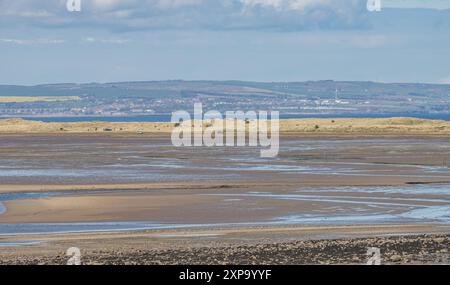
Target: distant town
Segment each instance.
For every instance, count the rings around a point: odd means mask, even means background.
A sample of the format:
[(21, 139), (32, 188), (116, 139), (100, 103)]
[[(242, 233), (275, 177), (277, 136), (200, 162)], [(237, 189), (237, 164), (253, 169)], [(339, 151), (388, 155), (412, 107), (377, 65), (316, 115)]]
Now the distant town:
[(62, 84), (31, 86), (16, 86), (6, 85), (0, 86), (0, 117), (90, 116), (125, 116), (169, 114), (178, 110), (191, 110), (194, 104), (201, 102), (206, 110), (217, 110), (223, 112), (229, 110), (276, 110), (283, 114), (365, 114), (396, 113), (448, 113), (450, 109), (450, 85), (426, 84), (388, 84), (369, 82), (346, 82), (324, 81), (284, 83), (267, 83), (228, 81), (221, 82), (209, 81), (163, 81), (159, 82), (130, 82), (98, 84)]

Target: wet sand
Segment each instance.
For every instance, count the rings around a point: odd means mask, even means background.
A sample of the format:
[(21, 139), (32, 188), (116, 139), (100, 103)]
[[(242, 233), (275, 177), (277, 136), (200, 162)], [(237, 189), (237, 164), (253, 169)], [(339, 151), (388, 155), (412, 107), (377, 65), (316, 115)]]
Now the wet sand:
[[(0, 201), (4, 208), (0, 218), (0, 260), (5, 263), (62, 263), (64, 250), (76, 245), (85, 252), (88, 263), (165, 263), (198, 263), (203, 260), (194, 258), (214, 253), (218, 260), (203, 259), (213, 264), (225, 263), (252, 264), (251, 255), (265, 263), (327, 263), (351, 263), (355, 256), (347, 260), (345, 248), (373, 243), (370, 237), (383, 236), (387, 243), (390, 235), (448, 234), (450, 221), (450, 139), (444, 137), (416, 136), (345, 137), (335, 136), (282, 136), (280, 156), (275, 159), (261, 159), (257, 148), (173, 148), (167, 136), (79, 135), (6, 135), (0, 136)], [(316, 243), (298, 243), (322, 239), (325, 247), (341, 242), (333, 239), (347, 240), (346, 246), (331, 259), (332, 253), (295, 261), (290, 255), (275, 261), (260, 252), (274, 252), (278, 245), (292, 249), (310, 248), (312, 257)], [(252, 254), (231, 258), (227, 252), (241, 251), (243, 246)], [(119, 251), (124, 260), (113, 259)]]
[(315, 224), (319, 225), (326, 224), (375, 224), (392, 222), (413, 223), (441, 222), (450, 224), (450, 185), (431, 185), (380, 186), (286, 189), (266, 188), (264, 192), (257, 192), (242, 188), (172, 190), (142, 190), (74, 192), (51, 192), (38, 194), (26, 193), (13, 198), (2, 198), (5, 211), (0, 218), (0, 234), (2, 233), (1, 224), (115, 222), (131, 222), (144, 221), (181, 227), (193, 225), (203, 226), (216, 225), (227, 226), (240, 225)]
[(0, 136), (0, 192), (23, 191), (86, 189), (101, 189), (181, 188), (246, 187), (290, 185), (294, 186), (325, 185), (335, 186), (364, 185), (389, 185), (410, 183), (443, 182), (450, 182), (450, 175), (447, 170), (450, 163), (450, 140), (446, 138), (432, 137), (373, 137), (368, 138), (316, 137), (289, 136), (281, 138), (281, 147), (279, 157), (272, 159), (260, 158), (259, 148), (176, 148), (171, 145), (169, 136), (155, 137), (141, 137), (68, 135), (60, 136), (30, 135), (28, 136)]
[(139, 265), (192, 265), (196, 264), (225, 265), (290, 265), (313, 264), (366, 264), (368, 260), (367, 249), (375, 246), (381, 250), (382, 264), (450, 264), (450, 258), (448, 250), (450, 244), (450, 236), (441, 233), (448, 232), (448, 227), (433, 225), (422, 226), (416, 225), (386, 225), (381, 226), (299, 227), (242, 228), (224, 229), (158, 230), (134, 232), (74, 234), (35, 236), (31, 235), (23, 237), (19, 240), (10, 238), (2, 238), (0, 264), (42, 264), (61, 265), (66, 264), (69, 257), (64, 254), (69, 247), (78, 247), (81, 251), (81, 263), (87, 265), (106, 265), (110, 264)]

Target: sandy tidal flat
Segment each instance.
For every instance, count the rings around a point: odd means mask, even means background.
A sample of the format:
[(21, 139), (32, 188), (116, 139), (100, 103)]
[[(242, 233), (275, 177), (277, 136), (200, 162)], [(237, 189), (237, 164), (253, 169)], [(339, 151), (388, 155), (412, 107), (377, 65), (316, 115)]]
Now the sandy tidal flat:
[[(383, 119), (370, 126), (385, 126), (393, 134), (376, 136), (371, 131), (359, 132), (357, 136), (329, 135), (315, 131), (307, 137), (294, 133), (281, 136), (279, 157), (272, 159), (260, 158), (258, 148), (176, 148), (171, 145), (169, 133), (147, 136), (125, 134), (116, 136), (102, 133), (92, 136), (79, 130), (99, 125), (92, 123), (66, 133), (59, 130), (56, 124), (49, 130), (47, 124), (33, 123), (38, 133), (6, 134), (0, 136), (0, 260), (4, 263), (36, 264), (41, 263), (59, 264), (65, 261), (64, 252), (68, 247), (77, 246), (82, 249), (87, 264), (171, 264), (207, 262), (213, 264), (233, 263), (248, 264), (360, 263), (364, 261), (363, 248), (372, 244), (384, 247), (389, 263), (429, 263), (437, 254), (444, 253), (450, 221), (450, 139), (440, 135), (447, 130), (441, 126), (436, 133), (429, 125), (439, 126), (440, 122), (425, 121), (426, 128), (414, 121), (411, 127), (424, 135), (402, 135), (396, 131), (407, 127), (409, 120), (391, 121)], [(434, 236), (417, 238), (413, 236), (426, 233)], [(389, 238), (397, 235), (409, 238)], [(321, 253), (317, 248), (329, 248)], [(305, 258), (295, 258), (297, 253)], [(399, 254), (408, 257), (398, 259)]]

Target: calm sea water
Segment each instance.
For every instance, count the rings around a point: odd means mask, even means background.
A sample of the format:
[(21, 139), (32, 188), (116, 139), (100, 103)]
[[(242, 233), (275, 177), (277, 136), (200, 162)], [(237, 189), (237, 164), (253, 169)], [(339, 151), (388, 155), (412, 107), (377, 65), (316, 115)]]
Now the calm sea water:
[[(82, 116), (60, 117), (23, 117), (23, 119), (47, 122), (85, 122), (90, 121), (113, 122), (171, 122), (171, 117), (170, 113), (165, 115), (156, 115), (126, 116)], [(391, 114), (280, 114), (280, 119), (290, 119), (313, 118), (379, 118), (402, 117), (409, 117), (425, 119), (430, 119), (450, 121), (450, 113), (434, 114), (393, 113)]]

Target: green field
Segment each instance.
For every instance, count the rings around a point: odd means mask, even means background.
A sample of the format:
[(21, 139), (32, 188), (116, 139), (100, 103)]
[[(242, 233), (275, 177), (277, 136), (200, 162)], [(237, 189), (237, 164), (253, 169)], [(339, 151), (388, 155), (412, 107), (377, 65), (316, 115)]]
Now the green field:
[(48, 102), (65, 101), (69, 101), (80, 100), (82, 99), (78, 96), (0, 96), (0, 103), (18, 103), (39, 102)]

